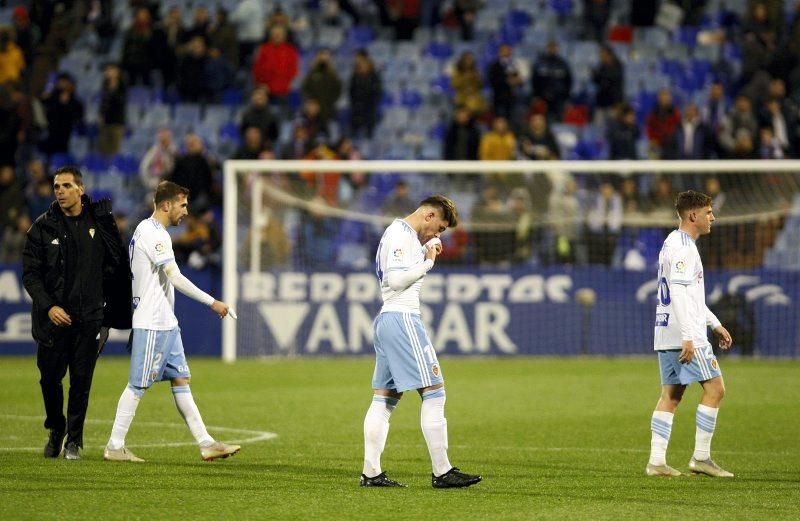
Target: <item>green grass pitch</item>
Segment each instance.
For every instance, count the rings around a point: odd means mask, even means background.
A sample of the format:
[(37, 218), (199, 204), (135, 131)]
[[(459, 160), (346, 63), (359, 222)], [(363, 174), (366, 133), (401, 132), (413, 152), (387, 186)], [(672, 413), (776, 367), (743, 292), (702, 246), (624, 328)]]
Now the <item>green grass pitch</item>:
[[(800, 362), (781, 360), (723, 360), (727, 390), (712, 447), (716, 461), (737, 475), (731, 481), (701, 477), (648, 478), (643, 474), (649, 451), (649, 419), (660, 388), (655, 357), (604, 359), (464, 359), (443, 357), (448, 396), (447, 407), (451, 461), (466, 471), (483, 474), (484, 482), (467, 490), (432, 490), (429, 459), (418, 424), (419, 398), (408, 393), (395, 412), (382, 465), (393, 478), (409, 483), (409, 489), (362, 489), (357, 485), (362, 463), (362, 419), (370, 400), (371, 359), (244, 360), (229, 366), (212, 359), (190, 358), (194, 394), (211, 434), (226, 441), (278, 437), (245, 443), (239, 456), (205, 464), (174, 406), (166, 383), (157, 384), (144, 396), (128, 438), (129, 446), (148, 462), (140, 464), (102, 462), (102, 448), (109, 435), (117, 401), (127, 379), (127, 359), (104, 356), (96, 368), (82, 461), (45, 460), (40, 453), (46, 439), (36, 365), (32, 357), (0, 357), (0, 510), (4, 519), (593, 519), (799, 519), (800, 507)], [(684, 471), (694, 445), (694, 414), (700, 388), (692, 386), (675, 420), (667, 461)]]

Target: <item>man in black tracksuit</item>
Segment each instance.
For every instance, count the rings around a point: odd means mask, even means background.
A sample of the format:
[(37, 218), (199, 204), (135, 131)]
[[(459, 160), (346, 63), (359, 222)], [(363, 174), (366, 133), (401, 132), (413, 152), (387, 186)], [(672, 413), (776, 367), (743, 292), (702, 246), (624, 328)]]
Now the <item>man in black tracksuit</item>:
[[(46, 213), (38, 217), (28, 232), (23, 255), (23, 284), (32, 298), (32, 334), (38, 345), (37, 363), (41, 376), (40, 382), (46, 410), (45, 428), (51, 431), (44, 453), (45, 457), (58, 457), (66, 434), (64, 457), (68, 459), (80, 459), (79, 449), (83, 446), (83, 430), (93, 373), (98, 356), (108, 335), (108, 328), (127, 329), (131, 328), (131, 280), (128, 253), (116, 225), (108, 199), (93, 204), (85, 194), (80, 170), (69, 166), (58, 169), (54, 174), (54, 190), (57, 199)], [(68, 368), (70, 375), (69, 399), (66, 419), (63, 410), (64, 400), (62, 382)]]

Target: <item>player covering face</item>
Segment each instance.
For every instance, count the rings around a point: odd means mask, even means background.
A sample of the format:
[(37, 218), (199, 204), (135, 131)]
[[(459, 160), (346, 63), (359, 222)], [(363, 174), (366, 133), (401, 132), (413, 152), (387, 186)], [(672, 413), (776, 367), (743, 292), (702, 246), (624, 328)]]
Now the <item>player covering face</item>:
[(372, 382), (373, 398), (364, 420), (365, 455), (360, 484), (366, 487), (405, 487), (405, 485), (389, 478), (382, 469), (380, 459), (388, 436), (390, 416), (406, 390), (417, 390), (422, 399), (420, 423), (432, 463), (432, 486), (436, 488), (466, 487), (480, 482), (482, 477), (464, 473), (449, 463), (448, 453), (447, 422), (444, 415), (445, 395), (443, 375), (435, 352), (420, 318), (420, 291), (425, 274), (433, 268), (437, 255), (442, 252), (441, 234), (459, 222), (454, 202), (439, 194), (423, 200), (415, 212), (402, 219), (396, 219), (383, 234), (376, 255), (376, 274), (380, 284), (383, 303), (381, 311), (374, 323), (374, 346), (376, 353), (376, 363)]
[(706, 335), (707, 327), (711, 327), (718, 338), (720, 347), (725, 351), (733, 344), (730, 334), (706, 305), (703, 267), (695, 241), (702, 235), (709, 234), (715, 218), (711, 205), (711, 198), (698, 192), (689, 191), (679, 194), (676, 200), (676, 209), (680, 218), (680, 227), (669, 234), (659, 255), (658, 292), (654, 338), (654, 348), (658, 354), (662, 387), (661, 395), (651, 419), (651, 455), (645, 471), (648, 476), (681, 476), (680, 472), (666, 464), (666, 452), (671, 433), (674, 414), (689, 383), (698, 382), (703, 386), (703, 394), (696, 412), (696, 440), (694, 453), (688, 465), (691, 472), (718, 477), (733, 477), (733, 474), (720, 468), (710, 457), (710, 446), (721, 401), (725, 393), (721, 369)]

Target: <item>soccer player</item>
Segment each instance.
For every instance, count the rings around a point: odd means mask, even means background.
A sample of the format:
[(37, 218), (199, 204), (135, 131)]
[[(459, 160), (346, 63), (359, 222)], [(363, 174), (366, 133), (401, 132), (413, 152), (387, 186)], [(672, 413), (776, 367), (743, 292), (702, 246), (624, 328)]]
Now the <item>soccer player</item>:
[(133, 305), (131, 366), (128, 383), (120, 398), (110, 439), (104, 451), (104, 459), (111, 461), (143, 461), (125, 447), (125, 439), (139, 402), (145, 391), (156, 381), (170, 380), (175, 403), (200, 448), (202, 460), (208, 461), (236, 454), (241, 448), (237, 445), (230, 445), (217, 441), (209, 435), (190, 391), (190, 373), (185, 356), (177, 319), (174, 313), (174, 287), (188, 296), (207, 305), (222, 318), (229, 314), (229, 306), (202, 291), (182, 275), (175, 261), (171, 239), (166, 227), (178, 225), (187, 214), (189, 190), (169, 181), (162, 181), (155, 190), (153, 215), (137, 226), (129, 246), (131, 269), (133, 276)]
[(689, 471), (716, 477), (733, 477), (733, 474), (719, 467), (710, 457), (710, 446), (720, 405), (725, 389), (720, 367), (706, 335), (706, 328), (710, 326), (719, 339), (719, 346), (726, 351), (732, 344), (731, 336), (705, 304), (705, 292), (702, 262), (696, 244), (700, 235), (709, 234), (714, 220), (710, 196), (690, 190), (678, 194), (675, 205), (680, 221), (679, 228), (668, 235), (659, 255), (658, 291), (654, 339), (654, 348), (658, 353), (662, 387), (661, 395), (651, 419), (651, 455), (645, 471), (648, 476), (681, 476), (680, 472), (666, 464), (666, 452), (671, 432), (673, 417), (688, 384), (699, 381), (704, 392), (696, 412), (695, 451), (689, 462)]
[(382, 236), (376, 255), (376, 273), (380, 283), (383, 306), (374, 323), (374, 346), (376, 353), (376, 363), (372, 384), (374, 394), (364, 422), (365, 456), (360, 485), (366, 487), (405, 487), (405, 485), (391, 479), (382, 471), (380, 459), (388, 434), (390, 416), (405, 392), (416, 388), (422, 399), (420, 422), (432, 462), (432, 487), (437, 488), (467, 487), (481, 481), (482, 477), (464, 473), (450, 464), (447, 453), (447, 423), (444, 415), (445, 393), (442, 372), (435, 353), (420, 318), (420, 291), (425, 274), (433, 267), (436, 256), (443, 250), (439, 236), (449, 227), (454, 227), (458, 221), (457, 211), (453, 202), (444, 196), (436, 195), (423, 200), (415, 211), (403, 219), (395, 219)]

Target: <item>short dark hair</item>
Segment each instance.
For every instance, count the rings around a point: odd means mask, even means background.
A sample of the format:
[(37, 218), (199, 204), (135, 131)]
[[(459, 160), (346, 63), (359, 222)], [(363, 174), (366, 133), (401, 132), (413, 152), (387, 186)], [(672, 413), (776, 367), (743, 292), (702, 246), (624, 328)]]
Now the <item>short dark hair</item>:
[(181, 195), (189, 196), (190, 190), (187, 188), (170, 181), (161, 181), (156, 188), (154, 196), (154, 202), (156, 206), (160, 205), (163, 202), (173, 200)]
[(455, 203), (444, 195), (433, 195), (421, 201), (419, 206), (431, 206), (441, 210), (443, 218), (448, 222), (448, 226), (451, 228), (455, 227), (458, 223), (458, 215)]
[(711, 197), (703, 193), (690, 190), (679, 193), (675, 202), (675, 207), (678, 213), (681, 217), (688, 211), (711, 206), (712, 202)]
[(57, 169), (53, 174), (53, 180), (56, 176), (69, 174), (73, 175), (76, 185), (83, 186), (82, 175), (80, 169), (76, 166), (64, 166)]

